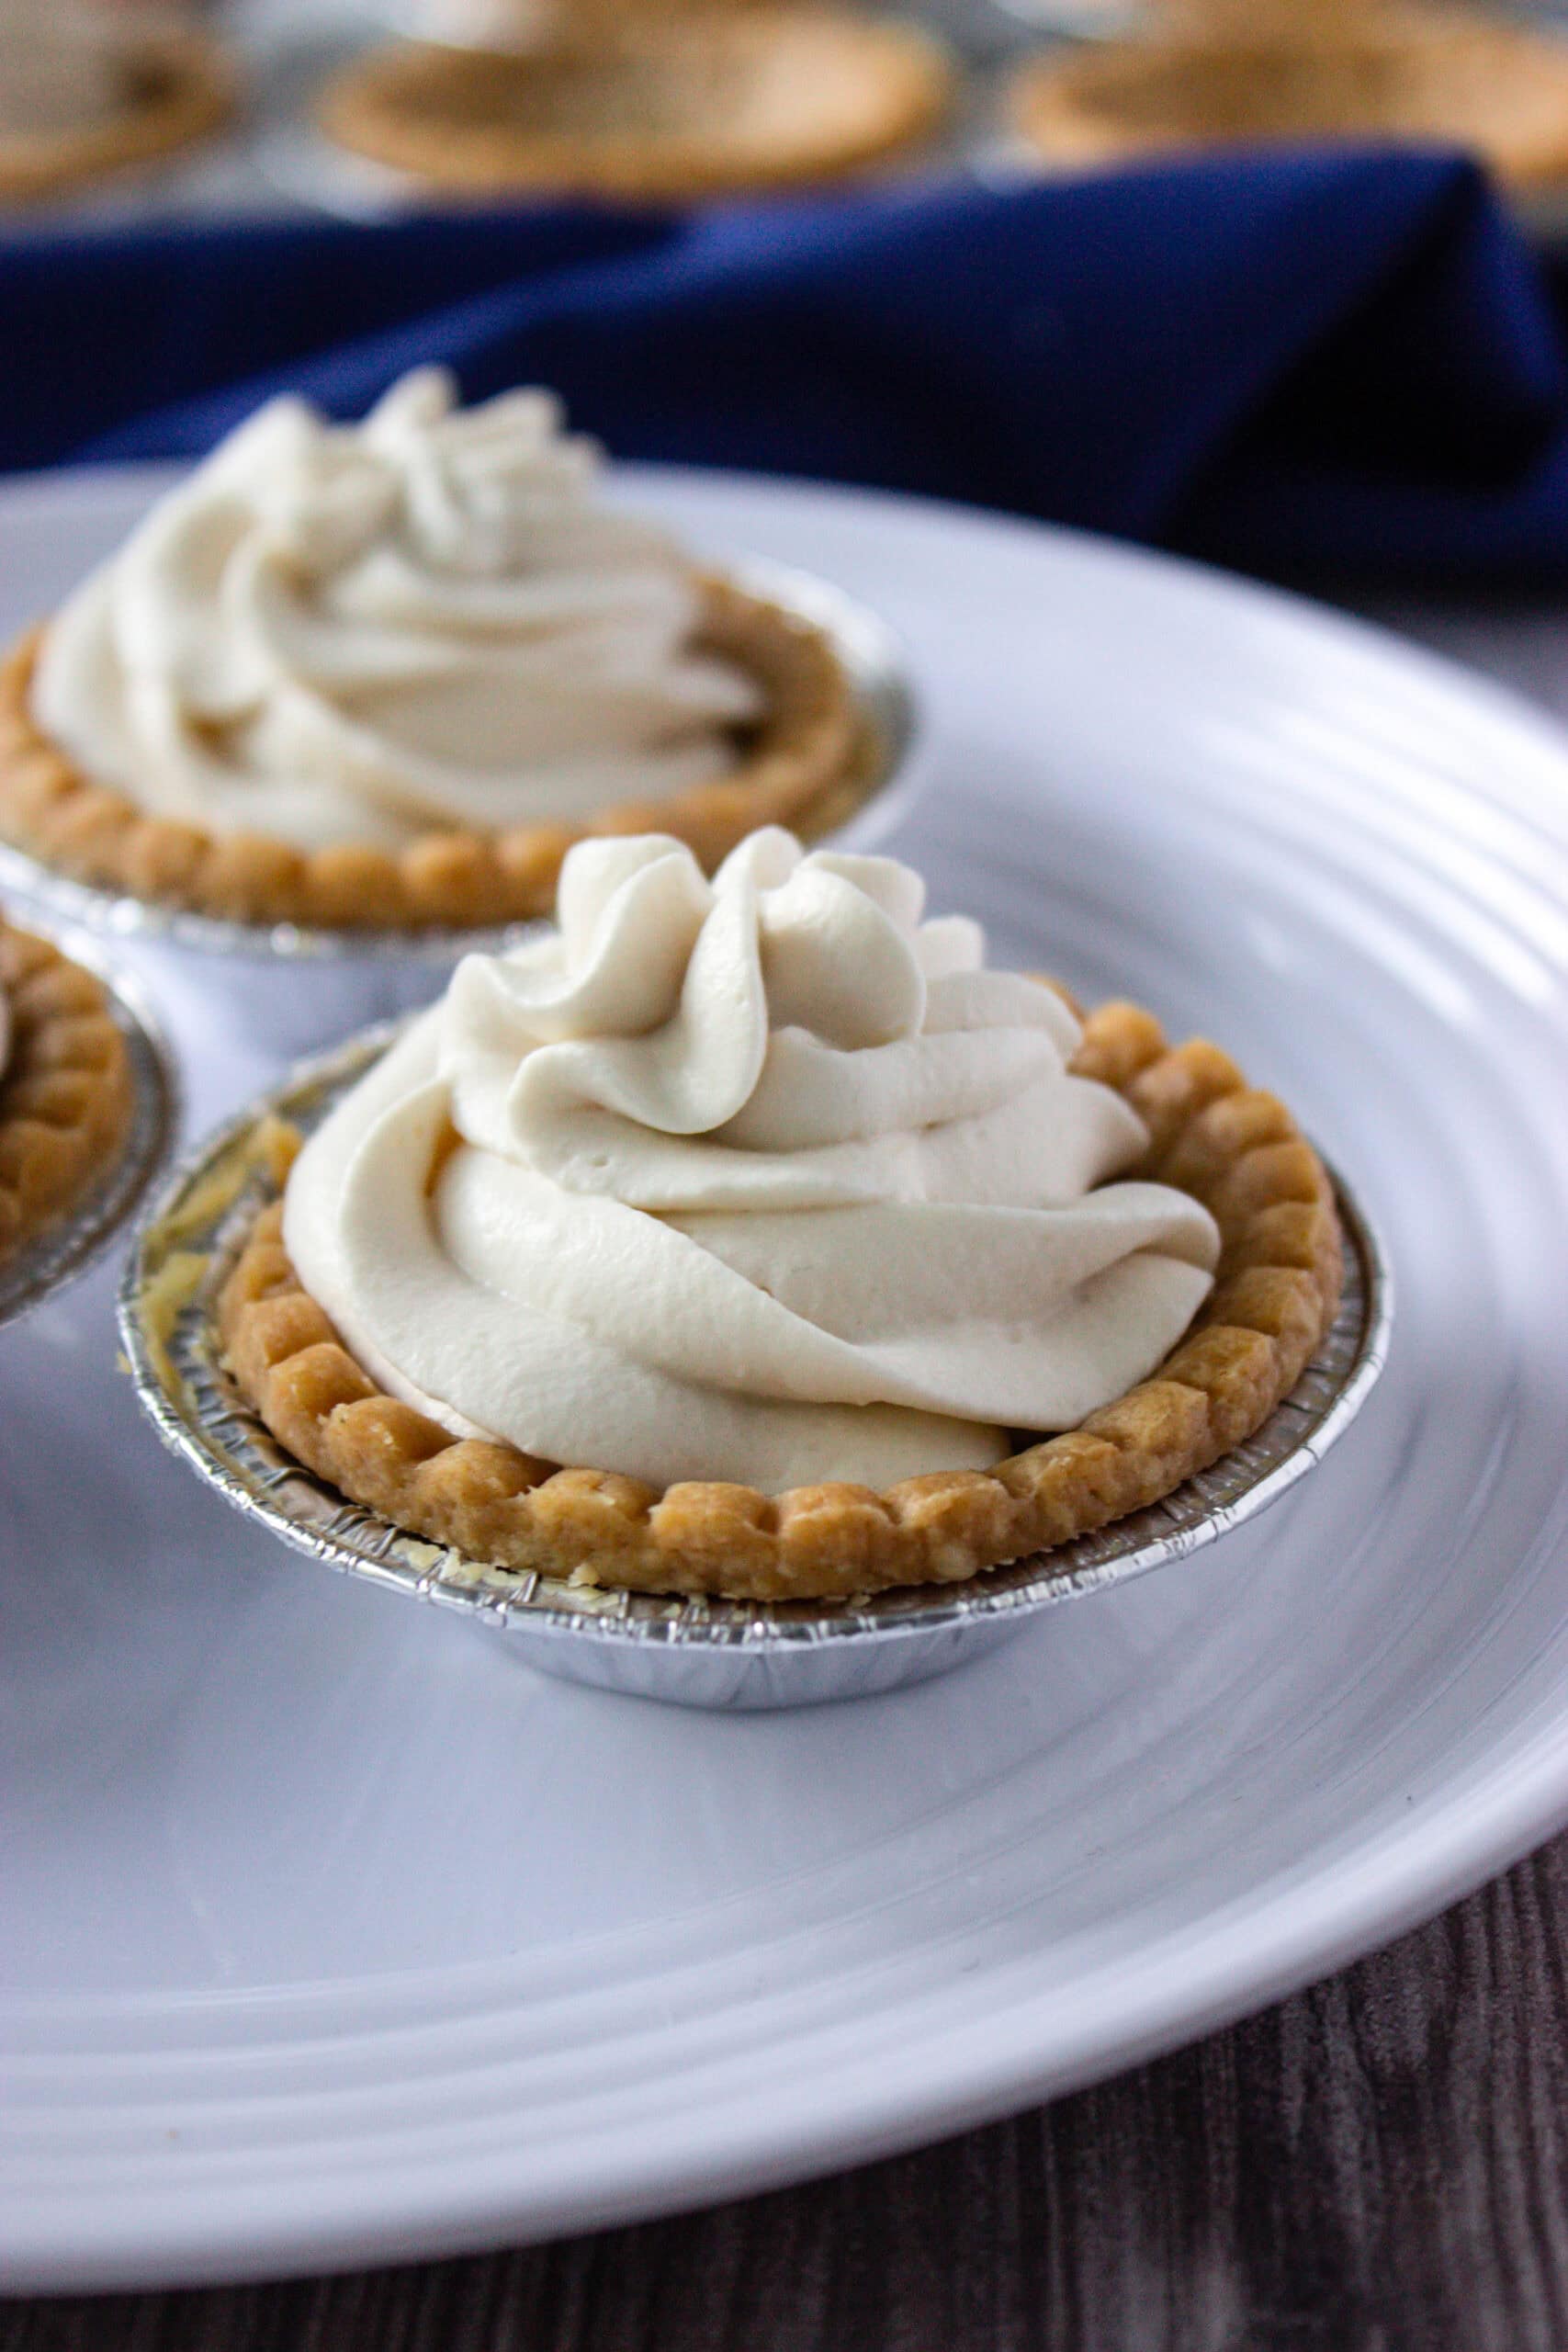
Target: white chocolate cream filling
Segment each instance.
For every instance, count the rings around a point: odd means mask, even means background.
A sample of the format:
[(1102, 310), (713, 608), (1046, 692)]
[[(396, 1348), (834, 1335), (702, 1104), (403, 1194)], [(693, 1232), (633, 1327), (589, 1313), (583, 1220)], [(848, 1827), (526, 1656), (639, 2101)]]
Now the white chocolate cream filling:
[(333, 426), (298, 399), (273, 400), (223, 443), (72, 597), (48, 628), (32, 692), (37, 721), (92, 780), (121, 789), (148, 809), (221, 831), (253, 831), (310, 849), (348, 841), (398, 846), (429, 831), (583, 818), (622, 799), (667, 796), (721, 774), (736, 761), (734, 729), (760, 716), (758, 688), (736, 668), (694, 649), (701, 595), (692, 563), (656, 526), (598, 503), (599, 451), (563, 432), (559, 405), (542, 390), (512, 392), (462, 413), (445, 370), (405, 376), (358, 426)]
[(1143, 1124), (1115, 1091), (1067, 1073), (1079, 1029), (1058, 998), (1033, 979), (983, 969), (984, 936), (963, 918), (922, 922), (923, 882), (893, 860), (817, 853), (773, 829), (744, 841), (709, 883), (685, 847), (660, 836), (585, 842), (567, 857), (552, 934), (498, 957), (467, 957), (445, 996), (339, 1103), (301, 1152), (288, 1186), (284, 1236), (297, 1271), (372, 1376), (457, 1434), (499, 1437), (540, 1458), (667, 1482), (716, 1478), (773, 1490), (836, 1478), (876, 1486), (932, 1470), (988, 1465), (1010, 1451), (1008, 1432), (1068, 1427), (1147, 1374), (1175, 1342), (1210, 1287), (1218, 1234), (1201, 1204), (1160, 1184), (1108, 1182), (1145, 1148)]

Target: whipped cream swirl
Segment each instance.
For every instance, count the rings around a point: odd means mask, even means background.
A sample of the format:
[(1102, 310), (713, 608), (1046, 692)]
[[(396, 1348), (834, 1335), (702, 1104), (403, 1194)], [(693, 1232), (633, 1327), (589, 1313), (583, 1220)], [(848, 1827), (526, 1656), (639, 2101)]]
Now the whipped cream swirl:
[(299, 399), (278, 398), (261, 409), (147, 517), (121, 550), (77, 591), (48, 628), (34, 685), (34, 716), (85, 774), (153, 810), (218, 830), (254, 831), (309, 849), (348, 841), (399, 846), (426, 832), (586, 817), (621, 799), (665, 796), (721, 774), (735, 762), (733, 729), (759, 715), (758, 689), (734, 667), (693, 650), (701, 594), (692, 564), (656, 526), (597, 503), (598, 449), (563, 433), (560, 407), (547, 392), (523, 390), (460, 413), (449, 375), (426, 368), (403, 378), (357, 427), (333, 426)]
[(893, 860), (814, 853), (771, 829), (750, 836), (708, 883), (685, 847), (659, 836), (581, 843), (562, 868), (557, 931), (501, 957), (468, 956), (435, 1006), (334, 1109), (298, 1159), (288, 1189), (284, 1236), (298, 1272), (371, 1374), (457, 1434), (500, 1437), (539, 1457), (649, 1480), (728, 1479), (771, 1490), (836, 1478), (875, 1486), (930, 1470), (987, 1465), (1009, 1452), (1008, 1430), (1062, 1429), (1136, 1383), (1173, 1344), (1209, 1288), (1218, 1237), (1199, 1204), (1158, 1184), (1104, 1181), (1139, 1156), (1143, 1125), (1115, 1091), (1067, 1073), (1078, 1024), (1045, 986), (983, 968), (984, 936), (964, 919), (922, 922), (923, 883)]

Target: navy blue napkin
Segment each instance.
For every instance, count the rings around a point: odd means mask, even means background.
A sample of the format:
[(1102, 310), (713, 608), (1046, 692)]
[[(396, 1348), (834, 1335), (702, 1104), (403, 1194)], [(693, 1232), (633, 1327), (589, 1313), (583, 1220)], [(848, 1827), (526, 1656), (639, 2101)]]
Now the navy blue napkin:
[(287, 386), (347, 416), (415, 361), (451, 362), (470, 399), (525, 379), (559, 387), (576, 421), (626, 456), (754, 468), (936, 493), (1163, 542), (1275, 572), (1329, 567), (1477, 576), (1568, 570), (1568, 362), (1559, 313), (1540, 266), (1470, 165), (1450, 157), (1373, 153), (1244, 157), (1001, 191), (952, 183), (671, 216), (570, 209), (366, 228), (316, 225), (109, 234), (0, 243), (0, 465), (182, 454), (203, 449), (267, 393)]

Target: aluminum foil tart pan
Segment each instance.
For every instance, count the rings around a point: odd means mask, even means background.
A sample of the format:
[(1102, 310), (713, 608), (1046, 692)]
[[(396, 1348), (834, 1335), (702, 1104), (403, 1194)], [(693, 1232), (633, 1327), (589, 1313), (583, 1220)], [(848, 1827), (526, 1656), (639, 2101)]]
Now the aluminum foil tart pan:
[(0, 1261), (0, 1326), (33, 1309), (88, 1267), (127, 1226), (173, 1148), (178, 1134), (181, 1099), (176, 1067), (167, 1044), (139, 988), (107, 964), (97, 943), (73, 930), (39, 923), (30, 910), (12, 910), (26, 927), (49, 938), (104, 983), (110, 1010), (124, 1037), (130, 1066), (133, 1096), (130, 1124), (118, 1153), (67, 1218), (50, 1226)]
[(237, 1391), (219, 1361), (215, 1298), (251, 1222), (280, 1189), (277, 1121), (308, 1134), (388, 1045), (395, 1028), (380, 1028), (302, 1068), (222, 1127), (183, 1163), (152, 1210), (129, 1266), (119, 1305), (122, 1337), (142, 1402), (165, 1442), (244, 1514), (323, 1565), (467, 1615), (508, 1639), (520, 1658), (547, 1672), (622, 1692), (707, 1708), (769, 1708), (871, 1695), (947, 1670), (998, 1644), (1039, 1611), (1180, 1560), (1267, 1507), (1316, 1464), (1359, 1413), (1385, 1363), (1393, 1308), (1390, 1279), (1377, 1238), (1342, 1179), (1334, 1179), (1348, 1246), (1345, 1291), (1333, 1328), (1294, 1389), (1253, 1439), (1159, 1503), (1075, 1542), (993, 1571), (966, 1584), (889, 1591), (862, 1602), (769, 1604), (610, 1592), (473, 1562), (353, 1505), (284, 1453)]

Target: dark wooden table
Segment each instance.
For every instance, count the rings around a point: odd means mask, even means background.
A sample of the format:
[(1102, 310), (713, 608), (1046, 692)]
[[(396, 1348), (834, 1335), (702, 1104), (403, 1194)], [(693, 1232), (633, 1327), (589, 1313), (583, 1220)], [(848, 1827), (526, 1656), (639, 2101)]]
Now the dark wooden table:
[[(689, 2217), (482, 2258), (249, 2289), (0, 2305), (0, 2352), (1562, 2352), (1568, 2345), (1568, 1836), (1421, 1931), (1254, 2019), (1102, 2087), (897, 2160)], [(1483, 616), (1427, 606), (1397, 616), (1416, 633), (1480, 662), (1568, 715), (1568, 622), (1540, 611)]]

